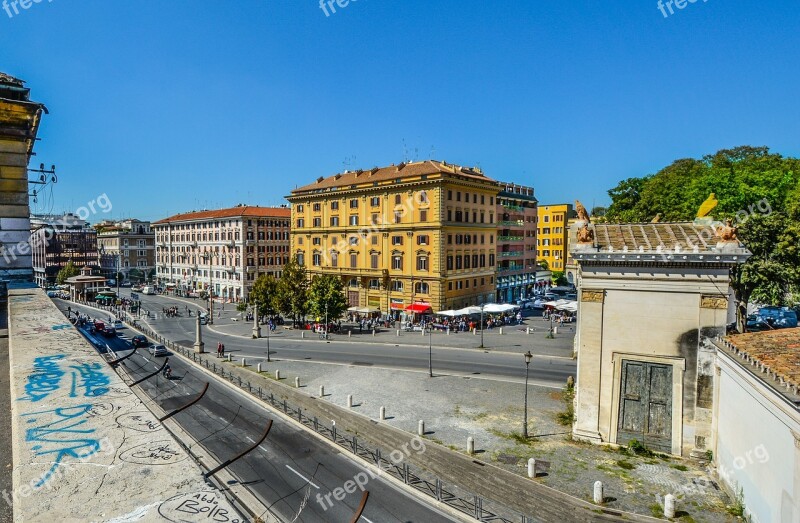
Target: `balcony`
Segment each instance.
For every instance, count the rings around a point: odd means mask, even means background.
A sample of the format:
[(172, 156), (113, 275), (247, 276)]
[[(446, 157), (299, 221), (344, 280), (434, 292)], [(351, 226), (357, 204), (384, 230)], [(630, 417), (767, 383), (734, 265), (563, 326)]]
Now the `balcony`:
[(247, 239), (246, 242), (246, 246), (252, 246), (256, 245), (256, 240), (254, 239)]
[[(258, 267), (254, 265), (249, 265), (246, 267), (246, 271), (249, 273), (253, 273), (257, 271)], [(235, 269), (231, 267), (230, 270), (232, 273)]]
[(523, 270), (525, 266), (521, 265), (520, 266), (498, 267), (497, 270), (500, 273), (510, 272)]
[(525, 208), (521, 206), (505, 205), (503, 205), (503, 208), (509, 210), (509, 211), (520, 212), (524, 212)]
[(498, 225), (502, 226), (511, 227), (517, 227), (524, 228), (524, 221), (522, 220), (503, 220), (505, 221), (500, 221), (499, 220)]
[(498, 242), (506, 242), (521, 241), (525, 240), (523, 236), (498, 236), (497, 238)]
[(506, 251), (498, 253), (498, 256), (503, 257), (512, 257), (523, 256), (525, 252), (521, 251)]

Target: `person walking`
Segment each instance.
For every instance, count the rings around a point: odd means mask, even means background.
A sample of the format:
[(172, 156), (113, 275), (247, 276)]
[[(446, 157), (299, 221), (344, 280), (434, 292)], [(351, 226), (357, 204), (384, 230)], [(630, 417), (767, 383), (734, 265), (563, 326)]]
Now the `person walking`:
[(222, 357), (222, 343), (220, 342), (218, 342), (217, 351), (217, 357), (220, 358)]

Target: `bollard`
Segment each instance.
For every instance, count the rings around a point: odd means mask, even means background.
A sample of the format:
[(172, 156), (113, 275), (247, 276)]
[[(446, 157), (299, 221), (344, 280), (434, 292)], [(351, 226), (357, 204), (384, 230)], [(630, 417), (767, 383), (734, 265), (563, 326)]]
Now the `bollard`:
[(474, 438), (471, 436), (467, 438), (467, 452), (470, 456), (474, 454)]
[(396, 333), (397, 337), (400, 337), (400, 330), (398, 329), (397, 328)]
[(425, 334), (425, 331), (424, 327), (421, 331), (421, 334), (424, 338)]
[(553, 329), (553, 333), (556, 334), (558, 334), (558, 328), (556, 325)]
[(321, 397), (325, 397), (324, 386), (320, 386), (319, 389), (319, 396)]
[(535, 468), (536, 462), (535, 458), (529, 458), (527, 466), (527, 473), (529, 478), (535, 478), (536, 476)]
[(372, 331), (372, 336), (375, 337), (376, 335), (376, 331), (374, 328)]
[(247, 367), (246, 360), (245, 358), (242, 358), (241, 363), (243, 367)]
[(301, 339), (304, 339), (305, 337), (305, 331), (301, 331)]
[(423, 436), (425, 432), (425, 429), (424, 420), (419, 420), (418, 425), (418, 434), (419, 436)]
[(350, 338), (352, 334), (352, 330), (348, 330), (348, 338)]
[(473, 335), (477, 335), (478, 331), (477, 333), (477, 328), (473, 328), (472, 333), (473, 331)]
[(593, 499), (594, 503), (599, 504), (603, 503), (604, 498), (603, 491), (603, 483), (600, 481), (596, 481), (594, 484)]
[(353, 396), (351, 395), (347, 395), (347, 406), (348, 408), (352, 408), (353, 406)]
[(664, 516), (667, 518), (674, 518), (676, 510), (676, 501), (675, 497), (671, 494), (667, 494), (664, 499)]
[(446, 330), (446, 335), (449, 335), (450, 334), (450, 330), (449, 326)]
[(298, 388), (300, 387), (300, 379), (301, 378), (297, 377), (295, 379), (295, 387)]
[(499, 334), (502, 335), (503, 335), (503, 327), (500, 327), (499, 330)]
[(381, 421), (385, 421), (385, 410), (386, 410), (384, 406), (381, 406), (380, 409), (379, 413), (379, 418)]
[(280, 380), (280, 370), (276, 370), (275, 372), (275, 376), (276, 380)]
[(526, 327), (526, 334), (530, 334), (530, 327)]
[(232, 362), (232, 355), (230, 354), (228, 354), (228, 359), (227, 357), (228, 362)]

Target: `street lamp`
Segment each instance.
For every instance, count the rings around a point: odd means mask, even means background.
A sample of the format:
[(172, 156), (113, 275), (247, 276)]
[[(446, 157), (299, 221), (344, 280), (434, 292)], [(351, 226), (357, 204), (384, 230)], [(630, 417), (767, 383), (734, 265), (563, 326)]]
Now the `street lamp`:
[(528, 437), (528, 424), (527, 411), (528, 387), (529, 365), (532, 359), (532, 355), (529, 349), (524, 355), (526, 367), (525, 387), (524, 400), (524, 418), (522, 435), (526, 440)]
[(258, 311), (257, 302), (254, 298), (253, 303), (254, 323), (252, 333), (252, 338), (257, 339), (261, 337), (261, 331), (259, 321), (259, 316)]
[(209, 266), (209, 287), (208, 291), (209, 297), (209, 316), (207, 322), (208, 326), (209, 325), (213, 324), (213, 300), (212, 265), (213, 258), (210, 252), (206, 252), (201, 256), (205, 262), (207, 259)]
[(432, 323), (429, 327), (429, 377), (433, 378), (432, 367)]
[(479, 348), (484, 348), (484, 305), (480, 305), (481, 313), (480, 326), (481, 332), (481, 343)]
[(554, 339), (554, 332), (553, 319), (553, 315), (551, 311), (549, 318), (550, 320), (550, 328), (548, 333), (549, 334), (545, 337), (549, 339)]

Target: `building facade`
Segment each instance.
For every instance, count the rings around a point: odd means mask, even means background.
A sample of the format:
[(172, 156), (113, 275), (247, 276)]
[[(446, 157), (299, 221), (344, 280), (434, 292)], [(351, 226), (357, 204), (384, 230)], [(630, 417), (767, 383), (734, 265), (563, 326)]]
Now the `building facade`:
[(32, 258), (29, 243), (31, 231), (27, 166), (35, 143), (42, 114), (46, 112), (44, 105), (30, 101), (28, 88), (24, 87), (25, 82), (0, 72), (0, 232), (0, 280), (27, 282), (33, 281)]
[(71, 261), (78, 268), (86, 267), (99, 268), (97, 244), (97, 234), (87, 221), (72, 213), (67, 213), (63, 215), (31, 215), (30, 243), (35, 282), (40, 286), (45, 287), (56, 284), (57, 273)]
[(156, 246), (156, 275), (158, 282), (185, 292), (213, 289), (213, 295), (232, 302), (246, 299), (256, 279), (264, 273), (280, 278), (284, 264), (289, 260), (289, 226), (290, 210), (286, 207), (262, 207), (241, 205), (233, 208), (192, 212), (177, 215), (152, 223)]
[(149, 221), (142, 221), (133, 219), (118, 221), (105, 221), (95, 224), (97, 235), (99, 258), (99, 262), (103, 275), (107, 278), (116, 279), (118, 272), (123, 281), (143, 282), (155, 279), (155, 234)]
[(568, 229), (567, 222), (576, 215), (572, 204), (552, 204), (550, 205), (539, 205), (538, 210), (537, 239), (537, 254), (539, 261), (545, 260), (549, 269), (553, 271), (565, 271), (567, 258)]
[(500, 181), (500, 191), (497, 198), (496, 214), (498, 219), (497, 244), (497, 301), (509, 303), (529, 296), (535, 286), (537, 262), (537, 200), (534, 195), (534, 188)]
[(368, 170), (346, 171), (294, 190), (289, 197), (292, 213), (292, 255), (307, 267), (309, 275), (332, 274), (341, 277), (351, 306), (366, 307), (399, 317), (403, 311), (423, 312), (458, 308), (495, 301), (495, 287), (498, 183), (485, 176), (480, 169), (463, 167), (436, 161), (423, 161)]

